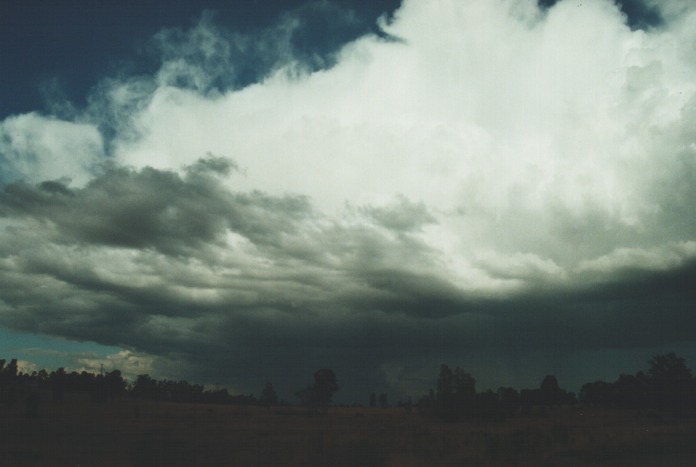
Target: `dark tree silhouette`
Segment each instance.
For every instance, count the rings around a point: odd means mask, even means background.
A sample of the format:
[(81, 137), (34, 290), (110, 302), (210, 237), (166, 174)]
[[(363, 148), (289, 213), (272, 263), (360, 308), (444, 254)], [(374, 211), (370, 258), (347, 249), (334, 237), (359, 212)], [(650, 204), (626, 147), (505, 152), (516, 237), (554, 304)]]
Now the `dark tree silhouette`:
[(520, 402), (520, 396), (518, 392), (513, 388), (509, 387), (500, 387), (497, 392), (498, 400), (499, 405), (503, 416), (510, 416), (516, 411), (519, 406)]
[(259, 399), (259, 404), (263, 406), (274, 406), (278, 404), (278, 396), (271, 383), (267, 382), (262, 391), (261, 395)]
[(690, 369), (686, 365), (686, 361), (682, 358), (677, 356), (673, 351), (664, 355), (659, 355), (652, 358), (649, 362), (650, 367), (648, 371), (649, 379), (648, 389), (650, 396), (651, 405), (664, 408), (677, 408), (690, 406), (693, 399), (692, 392), (694, 384)]
[(648, 373), (653, 380), (668, 383), (679, 383), (692, 380), (691, 370), (686, 365), (685, 359), (677, 356), (673, 351), (664, 355), (658, 355), (653, 357), (649, 362), (650, 367)]
[(696, 384), (684, 359), (671, 352), (666, 354), (654, 356), (648, 363), (649, 367), (647, 373), (639, 372), (634, 375), (621, 374), (614, 383), (599, 381), (583, 385), (581, 392), (581, 400), (585, 403), (597, 406), (627, 408), (642, 408), (692, 410), (696, 409)]
[(465, 417), (472, 409), (475, 402), (476, 395), (475, 388), (476, 380), (469, 374), (457, 367), (452, 371), (447, 364), (442, 364), (440, 368), (440, 372), (437, 383), (437, 390), (435, 396), (435, 405), (438, 416), (444, 420), (454, 421)]
[(334, 393), (339, 390), (335, 374), (332, 369), (321, 369), (314, 373), (314, 383), (301, 390), (297, 391), (296, 395), (300, 400), (303, 405), (316, 405), (325, 406), (330, 403)]
[(370, 394), (369, 401), (369, 407), (373, 407), (372, 408), (376, 407), (377, 403), (377, 397), (375, 393), (374, 392)]
[(108, 401), (121, 397), (126, 393), (127, 383), (123, 377), (120, 370), (113, 370), (105, 375), (105, 388)]
[(613, 384), (602, 381), (597, 381), (590, 383), (585, 383), (580, 390), (580, 400), (583, 404), (587, 404), (600, 407), (608, 407), (616, 405), (617, 398), (615, 392), (615, 388)]
[(552, 375), (547, 375), (542, 381), (538, 389), (523, 389), (520, 393), (520, 404), (523, 406), (554, 406), (574, 404), (576, 400), (575, 394), (571, 393), (560, 388), (557, 379)]
[(621, 374), (617, 380), (612, 386), (611, 391), (613, 398), (611, 404), (618, 407), (627, 408), (638, 408), (644, 405), (648, 396), (648, 379), (643, 372), (639, 372), (635, 375)]
[(149, 374), (142, 374), (137, 376), (136, 381), (132, 384), (131, 393), (135, 398), (150, 399), (156, 399), (160, 397), (158, 389), (157, 381), (152, 378)]
[(49, 379), (51, 387), (53, 401), (58, 402), (63, 400), (65, 389), (67, 376), (65, 370), (61, 367), (56, 370), (49, 375)]
[(541, 405), (554, 406), (571, 404), (575, 402), (575, 395), (560, 388), (559, 384), (555, 376), (551, 375), (547, 375), (540, 385), (539, 392), (539, 399), (538, 403)]
[(18, 368), (17, 359), (12, 359), (9, 364), (5, 364), (5, 360), (2, 360), (2, 365), (0, 368), (0, 393), (7, 404), (14, 404), (16, 397), (18, 378)]

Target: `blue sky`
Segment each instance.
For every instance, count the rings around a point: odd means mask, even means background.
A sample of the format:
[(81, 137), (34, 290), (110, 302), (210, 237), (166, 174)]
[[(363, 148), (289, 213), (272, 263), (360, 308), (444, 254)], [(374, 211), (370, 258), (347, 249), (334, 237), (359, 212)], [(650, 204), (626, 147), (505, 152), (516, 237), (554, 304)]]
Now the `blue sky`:
[(119, 368), (131, 377), (146, 371), (154, 376), (224, 384), (236, 392), (256, 392), (269, 380), (288, 398), (321, 366), (335, 369), (345, 402), (373, 392), (390, 392), (393, 400), (426, 392), (441, 362), (461, 366), (478, 378), (480, 389), (502, 386), (533, 387), (549, 372), (572, 391), (584, 382), (636, 371), (656, 352), (674, 350), (696, 361), (693, 281), (696, 269), (696, 217), (693, 212), (696, 165), (696, 10), (689, 1), (611, 0), (540, 2), (530, 0), (454, 1), (254, 1), (186, 2), (9, 2), (0, 6), (0, 282), (0, 348), (3, 358), (17, 357), (38, 367)]
[[(235, 1), (213, 0), (199, 1), (185, 0), (179, 1), (151, 0), (135, 3), (109, 0), (100, 2), (27, 0), (7, 2), (0, 6), (0, 42), (5, 45), (0, 52), (1, 83), (0, 92), (0, 116), (43, 109), (57, 93), (79, 107), (85, 105), (90, 89), (103, 79), (115, 73), (154, 73), (160, 65), (160, 59), (152, 44), (153, 36), (164, 29), (189, 28), (199, 20), (205, 10), (214, 14), (215, 22), (234, 32), (251, 33), (274, 26), (282, 15), (303, 11), (305, 0), (249, 0)], [(303, 49), (325, 53), (370, 30), (377, 31), (375, 19), (384, 13), (391, 13), (399, 4), (398, 0), (382, 0), (371, 2), (334, 1), (325, 3), (333, 8), (332, 17), (306, 15), (312, 23), (298, 35), (296, 43)], [(350, 12), (351, 21), (343, 21), (335, 15)], [(239, 85), (248, 84), (252, 76), (242, 80)]]

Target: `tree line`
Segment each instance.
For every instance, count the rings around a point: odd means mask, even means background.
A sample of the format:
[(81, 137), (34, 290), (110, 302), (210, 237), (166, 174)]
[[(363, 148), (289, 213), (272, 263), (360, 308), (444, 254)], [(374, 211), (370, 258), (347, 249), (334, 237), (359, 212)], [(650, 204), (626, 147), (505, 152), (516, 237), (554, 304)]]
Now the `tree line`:
[(538, 388), (518, 391), (509, 387), (501, 387), (496, 391), (489, 390), (479, 393), (475, 391), (476, 378), (459, 368), (452, 369), (446, 364), (441, 365), (436, 388), (418, 400), (417, 406), (446, 421), (454, 421), (466, 419), (485, 419), (506, 418), (532, 407), (565, 406), (579, 404), (607, 408), (675, 410), (692, 413), (696, 407), (696, 382), (684, 359), (672, 352), (655, 356), (648, 362), (647, 372), (640, 371), (634, 375), (621, 374), (614, 382), (597, 381), (584, 384), (578, 395), (560, 388), (558, 381), (553, 375), (547, 375), (541, 382)]
[(524, 408), (535, 407), (572, 405), (577, 402), (576, 395), (561, 388), (555, 376), (547, 375), (537, 389), (523, 389), (519, 391), (510, 387), (500, 387), (497, 391), (489, 390), (477, 393), (475, 388), (476, 382), (475, 378), (458, 367), (451, 369), (447, 364), (441, 364), (436, 388), (431, 390), (417, 401), (416, 406), (421, 410), (432, 414), (445, 421), (458, 421), (468, 419), (488, 420), (493, 419), (505, 419), (517, 413)]
[(686, 364), (685, 360), (671, 352), (666, 354), (653, 357), (649, 362), (647, 372), (640, 371), (634, 375), (628, 374), (622, 374), (612, 383), (600, 381), (584, 384), (581, 389), (579, 398), (582, 402), (602, 407), (671, 409), (691, 411), (696, 407), (696, 382)]
[[(410, 401), (399, 405), (409, 408), (416, 407), (445, 421), (456, 421), (468, 419), (504, 419), (531, 407), (547, 407), (580, 404), (602, 407), (639, 409), (644, 408), (689, 411), (696, 409), (696, 382), (684, 359), (672, 352), (654, 357), (648, 362), (648, 368), (633, 375), (622, 374), (613, 382), (596, 381), (583, 385), (578, 395), (562, 389), (554, 375), (547, 375), (541, 382), (538, 388), (517, 390), (510, 387), (500, 387), (497, 391), (489, 390), (477, 393), (475, 377), (460, 368), (442, 364), (436, 381), (436, 386), (414, 404)], [(183, 380), (154, 379), (148, 374), (139, 374), (133, 382), (127, 381), (119, 370), (96, 374), (85, 371), (66, 372), (63, 367), (51, 372), (43, 370), (26, 373), (19, 371), (16, 358), (8, 361), (0, 359), (0, 400), (9, 403), (25, 402), (28, 414), (35, 412), (42, 395), (50, 397), (53, 402), (60, 402), (69, 394), (88, 396), (94, 403), (105, 403), (124, 397), (141, 400), (192, 403), (272, 406), (289, 403), (280, 400), (272, 384), (268, 381), (258, 395), (230, 394), (226, 388), (209, 388)], [(325, 407), (331, 404), (333, 396), (340, 389), (334, 371), (325, 368), (315, 371), (313, 382), (295, 393), (300, 405)], [(387, 395), (372, 393), (369, 398), (369, 407), (388, 407)]]
[[(257, 397), (253, 394), (230, 394), (226, 388), (210, 388), (183, 380), (156, 379), (147, 374), (138, 375), (134, 381), (128, 382), (119, 370), (96, 374), (88, 371), (77, 371), (67, 372), (63, 367), (49, 373), (44, 369), (29, 373), (19, 371), (17, 359), (10, 360), (0, 359), (0, 402), (14, 404), (25, 400), (29, 412), (35, 411), (31, 407), (38, 405), (42, 395), (47, 395), (54, 402), (61, 402), (68, 396), (88, 397), (94, 403), (106, 403), (125, 397), (139, 400), (190, 403), (271, 406), (288, 403), (280, 400), (272, 384), (267, 381)], [(301, 405), (314, 406), (326, 406), (331, 403), (333, 395), (339, 389), (334, 372), (330, 369), (321, 369), (314, 373), (314, 382), (297, 391), (296, 395)]]

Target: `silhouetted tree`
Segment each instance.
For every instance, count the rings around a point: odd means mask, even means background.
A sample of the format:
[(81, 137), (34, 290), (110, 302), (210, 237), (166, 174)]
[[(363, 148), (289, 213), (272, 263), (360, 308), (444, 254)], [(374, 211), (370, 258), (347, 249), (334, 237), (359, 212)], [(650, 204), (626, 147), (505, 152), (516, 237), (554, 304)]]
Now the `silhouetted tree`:
[(499, 402), (498, 394), (489, 389), (482, 393), (476, 395), (476, 401), (473, 414), (478, 420), (486, 420), (499, 419), (503, 418), (503, 414)]
[(64, 396), (65, 389), (66, 383), (66, 374), (65, 369), (61, 367), (56, 370), (49, 375), (49, 379), (52, 393), (52, 400), (55, 402), (59, 402), (63, 400)]
[(555, 376), (551, 375), (546, 375), (542, 381), (540, 385), (540, 389), (542, 392), (542, 394), (548, 395), (552, 395), (557, 393), (561, 390), (557, 380)]
[(8, 379), (12, 380), (16, 379), (16, 378), (18, 374), (18, 364), (17, 359), (12, 359), (9, 364), (5, 367), (3, 371), (7, 375)]
[(635, 375), (621, 374), (617, 380), (612, 386), (611, 391), (612, 397), (611, 404), (618, 407), (627, 408), (637, 408), (645, 406), (648, 395), (648, 380), (646, 376), (643, 372), (639, 372)]
[(663, 408), (679, 408), (691, 405), (693, 398), (692, 392), (693, 388), (693, 379), (691, 374), (691, 370), (687, 367), (684, 359), (677, 356), (673, 351), (664, 355), (658, 355), (652, 358), (649, 362), (650, 367), (648, 371), (648, 390), (650, 397), (650, 405)]
[(202, 402), (206, 403), (215, 404), (227, 404), (232, 403), (232, 397), (229, 393), (227, 389), (220, 389), (205, 391), (202, 395)]
[(616, 401), (615, 388), (613, 384), (602, 381), (597, 381), (590, 383), (586, 383), (581, 387), (580, 394), (580, 401), (585, 404), (588, 404), (599, 407), (606, 407), (615, 405)]
[(2, 362), (3, 364), (0, 373), (0, 391), (7, 404), (14, 404), (16, 398), (18, 379), (18, 368), (17, 359), (12, 359), (9, 364), (5, 364), (4, 359)]
[(417, 400), (416, 405), (420, 411), (431, 412), (435, 410), (436, 398), (434, 390), (430, 388), (428, 394), (422, 396)]
[(671, 352), (664, 355), (657, 355), (648, 362), (649, 366), (647, 374), (639, 372), (634, 375), (621, 374), (614, 383), (599, 381), (583, 385), (581, 391), (581, 400), (585, 403), (606, 407), (635, 408), (647, 407), (659, 409), (688, 409), (693, 410), (696, 406), (696, 385), (685, 360)]
[(121, 371), (116, 369), (106, 374), (104, 378), (105, 382), (105, 387), (107, 399), (111, 400), (122, 397), (126, 391), (127, 383), (122, 376)]
[(315, 384), (314, 385), (320, 403), (325, 404), (330, 403), (335, 392), (339, 390), (336, 377), (332, 369), (321, 369), (314, 373)]
[(500, 387), (497, 392), (498, 400), (501, 410), (505, 416), (509, 416), (513, 414), (518, 408), (520, 404), (520, 396), (518, 392), (513, 388), (509, 387)]
[(339, 390), (334, 372), (330, 369), (321, 369), (314, 373), (314, 383), (296, 392), (296, 395), (300, 400), (303, 405), (320, 405), (325, 406), (330, 403), (334, 393)]
[(99, 403), (108, 403), (108, 396), (106, 383), (105, 378), (102, 374), (100, 374), (93, 377), (90, 383), (90, 395), (92, 402)]
[(159, 394), (157, 381), (151, 378), (149, 374), (142, 374), (137, 376), (136, 380), (131, 389), (131, 393), (135, 398), (150, 399), (158, 399)]
[(435, 403), (437, 415), (444, 420), (453, 421), (458, 420), (466, 416), (467, 412), (471, 412), (474, 404), (476, 395), (475, 388), (476, 380), (469, 374), (457, 367), (452, 371), (447, 364), (442, 364), (440, 368), (440, 373), (438, 377)]
[(388, 406), (388, 401), (387, 394), (383, 393), (379, 395), (379, 403), (380, 407), (385, 408), (389, 407)]
[(649, 362), (650, 367), (648, 373), (651, 379), (655, 381), (674, 383), (677, 384), (684, 381), (690, 381), (692, 378), (691, 371), (686, 365), (685, 359), (677, 356), (673, 351), (664, 355), (658, 355), (653, 357)]
[(370, 394), (369, 401), (369, 407), (373, 407), (372, 408), (376, 407), (377, 403), (377, 397), (375, 393), (374, 392)]
[(531, 401), (533, 405), (552, 406), (573, 404), (575, 401), (575, 395), (564, 390), (560, 387), (555, 376), (551, 375), (547, 375), (542, 381), (538, 390), (531, 392)]
[(271, 383), (267, 382), (262, 391), (259, 401), (260, 405), (267, 406), (274, 406), (278, 404), (278, 396)]

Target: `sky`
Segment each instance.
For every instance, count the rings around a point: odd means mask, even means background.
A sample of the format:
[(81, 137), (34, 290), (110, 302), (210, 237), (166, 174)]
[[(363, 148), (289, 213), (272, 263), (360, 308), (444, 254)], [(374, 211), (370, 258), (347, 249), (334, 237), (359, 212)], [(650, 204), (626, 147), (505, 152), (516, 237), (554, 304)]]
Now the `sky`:
[(420, 396), (433, 386), (440, 363), (462, 367), (478, 380), (477, 388), (536, 388), (546, 374), (555, 374), (562, 387), (576, 392), (582, 383), (643, 370), (651, 356), (671, 350), (696, 363), (696, 83), (696, 6), (688, 0), (543, 0), (265, 1), (104, 3), (30, 0), (0, 5), (0, 350), (3, 358), (19, 357), (25, 368), (121, 369), (129, 378), (146, 372), (155, 377), (222, 385), (237, 393), (258, 393), (269, 380), (288, 401), (321, 368), (333, 368), (340, 386), (337, 402), (366, 402), (370, 392), (388, 392), (392, 401)]

